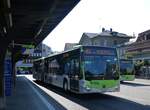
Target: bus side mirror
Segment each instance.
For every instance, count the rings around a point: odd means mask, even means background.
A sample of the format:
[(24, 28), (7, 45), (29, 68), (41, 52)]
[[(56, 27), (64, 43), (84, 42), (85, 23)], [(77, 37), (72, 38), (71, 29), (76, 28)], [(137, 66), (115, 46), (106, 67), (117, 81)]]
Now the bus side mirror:
[(113, 75), (114, 80), (118, 80), (119, 78), (119, 73), (115, 72)]

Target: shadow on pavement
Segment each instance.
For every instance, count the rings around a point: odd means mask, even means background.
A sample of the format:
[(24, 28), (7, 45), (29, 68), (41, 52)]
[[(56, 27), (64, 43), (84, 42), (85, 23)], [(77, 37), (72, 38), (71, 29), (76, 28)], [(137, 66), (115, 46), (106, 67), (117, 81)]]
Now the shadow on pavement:
[(51, 91), (55, 92), (55, 93), (60, 95), (74, 102), (75, 103), (76, 103), (90, 110), (150, 110), (150, 105), (143, 105), (129, 100), (113, 96), (104, 94), (75, 94), (76, 93), (67, 92), (67, 93), (62, 90), (64, 89), (59, 88), (49, 84), (47, 84), (40, 82), (35, 81), (37, 84), (42, 86), (50, 90)]
[(140, 86), (150, 86), (150, 84), (144, 84), (132, 82), (121, 82), (122, 85), (135, 86), (133, 87)]
[[(18, 76), (16, 79), (16, 85), (15, 90), (12, 95), (13, 96), (10, 96), (6, 97), (6, 110), (48, 110), (52, 108), (53, 106), (55, 109), (56, 110), (66, 110), (66, 108), (65, 108), (53, 99), (51, 98), (47, 98), (50, 97), (45, 95), (47, 94), (43, 92), (39, 87), (34, 84), (24, 76)], [(38, 94), (42, 94), (40, 95), (42, 96), (37, 95), (37, 93), (34, 91), (38, 91)], [(43, 101), (48, 101), (48, 103), (46, 103)], [(33, 89), (34, 87), (35, 89), (35, 90)], [(49, 104), (49, 105), (46, 104), (50, 103)]]

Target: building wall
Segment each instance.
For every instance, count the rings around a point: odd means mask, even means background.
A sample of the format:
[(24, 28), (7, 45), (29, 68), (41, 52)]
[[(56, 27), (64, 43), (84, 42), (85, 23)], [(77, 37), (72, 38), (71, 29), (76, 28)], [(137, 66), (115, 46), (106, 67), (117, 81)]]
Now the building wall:
[(66, 43), (64, 49), (64, 51), (72, 49), (74, 46), (79, 45), (78, 43)]
[(89, 37), (84, 34), (83, 34), (79, 43), (81, 45), (92, 45), (92, 41)]
[(52, 53), (52, 52), (51, 48), (44, 44), (42, 44), (42, 57), (45, 57)]
[(126, 49), (128, 46), (129, 45), (120, 45), (122, 46), (118, 46), (117, 48), (120, 60), (121, 59), (127, 58), (127, 54)]
[(28, 54), (29, 56), (26, 58), (21, 60), (23, 61), (19, 61), (16, 66), (19, 67), (31, 67), (34, 59), (41, 58), (41, 57), (45, 57), (52, 53), (52, 52), (51, 48), (44, 44), (40, 43), (36, 48), (32, 49), (31, 48)]
[(91, 45), (104, 46), (113, 47), (111, 46), (115, 47), (120, 44), (122, 44), (129, 41), (129, 38), (123, 38), (119, 37), (115, 36), (117, 37), (113, 36), (115, 37), (107, 36), (98, 36), (93, 38), (83, 37), (81, 42), (80, 40), (80, 44), (83, 45)]
[(126, 52), (133, 56), (133, 59), (137, 60), (140, 59), (138, 60), (142, 59), (140, 60), (146, 59), (150, 59), (150, 30), (146, 31), (145, 31), (139, 34), (137, 39), (136, 42), (135, 42), (131, 44), (126, 47)]

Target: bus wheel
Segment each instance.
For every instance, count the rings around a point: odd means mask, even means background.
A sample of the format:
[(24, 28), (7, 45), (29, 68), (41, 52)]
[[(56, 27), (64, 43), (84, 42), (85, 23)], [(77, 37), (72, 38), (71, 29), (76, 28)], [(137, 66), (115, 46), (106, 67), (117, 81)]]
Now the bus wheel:
[(120, 83), (124, 83), (123, 80), (120, 80)]
[(68, 84), (66, 80), (64, 80), (63, 87), (64, 90), (67, 91), (68, 91)]

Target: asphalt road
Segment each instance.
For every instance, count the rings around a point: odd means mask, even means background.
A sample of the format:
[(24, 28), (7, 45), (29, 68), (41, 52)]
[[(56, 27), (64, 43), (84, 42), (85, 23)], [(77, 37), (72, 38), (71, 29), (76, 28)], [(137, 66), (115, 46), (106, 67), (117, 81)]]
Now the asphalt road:
[[(72, 93), (65, 93), (61, 88), (55, 87), (51, 85), (45, 84), (40, 82), (36, 82), (32, 77), (30, 74), (29, 76), (25, 76), (34, 84), (39, 88), (37, 89), (43, 90), (41, 91), (47, 94), (47, 95), (42, 97), (48, 97), (54, 100), (61, 106), (64, 106), (61, 108), (68, 110), (150, 110), (150, 81), (140, 80), (136, 80), (132, 82), (125, 82), (121, 84), (121, 87), (120, 92), (111, 93), (101, 94), (95, 94), (79, 95)], [(56, 106), (55, 104), (54, 108)]]
[(116, 93), (108, 93), (110, 94), (114, 96), (115, 96), (127, 99), (143, 105), (149, 105), (150, 107), (150, 80), (143, 80), (137, 79), (134, 81), (130, 81), (121, 83), (121, 85), (120, 92)]

